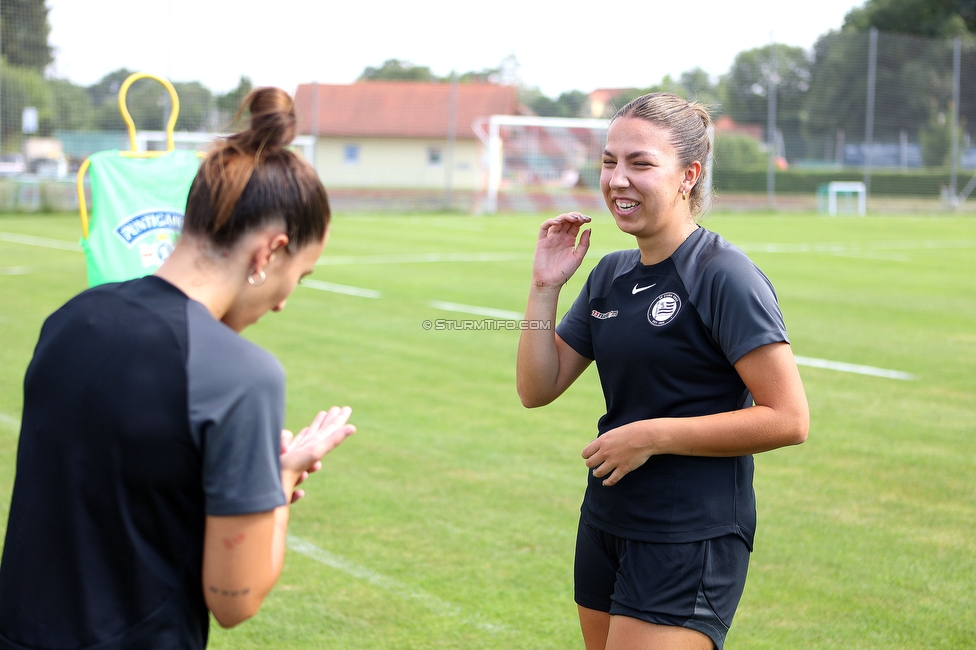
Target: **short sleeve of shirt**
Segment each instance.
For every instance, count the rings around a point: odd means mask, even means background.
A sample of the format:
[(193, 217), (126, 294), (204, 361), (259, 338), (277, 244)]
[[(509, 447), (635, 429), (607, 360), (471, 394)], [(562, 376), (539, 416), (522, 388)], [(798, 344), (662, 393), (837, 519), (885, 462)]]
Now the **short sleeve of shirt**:
[(280, 476), (280, 436), (284, 421), (285, 381), (283, 369), (271, 354), (243, 338), (212, 317), (203, 305), (189, 300), (187, 316), (189, 335), (187, 364), (190, 426), (195, 440), (203, 452), (203, 483), (206, 514), (219, 516), (238, 515), (271, 510), (286, 503)]
[(556, 329), (557, 334), (580, 355), (589, 359), (594, 359), (594, 354), (588, 322), (589, 311), (589, 291), (592, 278), (592, 272), (573, 304), (563, 317)]
[(768, 279), (743, 252), (714, 233), (702, 230), (701, 235), (693, 245), (679, 250), (674, 257), (675, 266), (704, 324), (711, 330), (713, 339), (723, 352), (732, 365), (750, 351), (770, 343), (789, 342), (784, 321), (773, 286)]

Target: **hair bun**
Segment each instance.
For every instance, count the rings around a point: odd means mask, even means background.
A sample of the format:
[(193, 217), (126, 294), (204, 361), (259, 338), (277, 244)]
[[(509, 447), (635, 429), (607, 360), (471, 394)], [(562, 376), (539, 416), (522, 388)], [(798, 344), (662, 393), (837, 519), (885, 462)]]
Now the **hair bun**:
[(239, 140), (236, 144), (249, 153), (261, 152), (265, 154), (279, 150), (290, 144), (296, 135), (297, 119), (293, 99), (284, 90), (274, 87), (262, 87), (252, 91), (243, 101), (242, 110), (247, 109), (250, 115), (250, 127), (233, 137)]

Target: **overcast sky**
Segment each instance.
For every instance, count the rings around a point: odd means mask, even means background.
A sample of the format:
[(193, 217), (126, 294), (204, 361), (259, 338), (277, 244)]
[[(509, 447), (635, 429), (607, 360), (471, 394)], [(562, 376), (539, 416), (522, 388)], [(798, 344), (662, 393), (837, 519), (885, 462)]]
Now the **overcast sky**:
[(526, 86), (537, 86), (550, 98), (569, 90), (647, 86), (699, 66), (715, 77), (729, 70), (736, 53), (768, 44), (771, 40), (810, 49), (820, 35), (840, 27), (847, 12), (864, 2), (825, 0), (802, 4), (781, 0), (739, 0), (576, 2), (505, 0), (469, 4), (445, 0), (355, 0), (343, 3), (318, 0), (47, 0), (56, 76), (87, 86), (118, 67), (164, 75), (172, 81), (199, 81), (214, 92), (227, 92), (246, 74), (257, 85), (277, 85), (292, 93), (300, 82), (352, 83), (367, 66), (377, 67), (391, 57), (430, 67), (438, 76), (496, 67), (512, 53), (520, 63), (519, 78)]

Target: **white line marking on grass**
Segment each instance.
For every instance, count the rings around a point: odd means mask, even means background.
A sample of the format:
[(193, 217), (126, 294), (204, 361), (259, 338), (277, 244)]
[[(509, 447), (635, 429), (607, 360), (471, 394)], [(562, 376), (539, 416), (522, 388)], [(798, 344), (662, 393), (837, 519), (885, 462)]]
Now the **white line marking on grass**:
[(878, 368), (874, 367), (800, 356), (795, 356), (796, 364), (804, 366), (853, 373), (907, 381), (914, 380), (915, 376), (912, 374), (900, 371)]
[(11, 243), (16, 243), (77, 252), (82, 252), (80, 245), (76, 242), (65, 241), (6, 232), (0, 232), (0, 241), (5, 241)]
[(903, 262), (910, 262), (912, 258), (908, 255), (899, 253), (891, 252), (849, 251), (851, 252), (836, 252), (827, 254), (839, 257), (844, 257), (862, 259), (881, 260)]
[(0, 275), (20, 275), (29, 274), (31, 271), (31, 269), (27, 267), (8, 267), (4, 268), (0, 268)]
[(524, 316), (522, 313), (490, 308), (474, 306), (438, 301), (431, 301), (427, 304), (436, 309), (488, 317), (506, 320), (522, 320)]
[(397, 264), (414, 263), (471, 262), (501, 262), (530, 260), (533, 255), (524, 253), (428, 253), (424, 254), (382, 255), (347, 256), (334, 256), (320, 258), (315, 264), (319, 265)]
[(460, 607), (426, 592), (357, 564), (292, 535), (287, 535), (287, 548), (301, 554), (322, 564), (369, 583), (399, 597), (417, 601), (429, 610), (439, 615), (460, 618), (465, 622), (480, 629), (494, 633), (506, 630), (505, 626), (489, 622), (480, 616), (466, 616)]
[(0, 425), (13, 431), (18, 432), (20, 431), (21, 424), (20, 420), (4, 413), (0, 412)]
[(382, 293), (375, 290), (360, 288), (309, 279), (301, 280), (300, 286), (313, 289), (361, 297), (377, 299), (382, 297)]
[[(919, 241), (885, 241), (858, 243), (854, 244), (841, 242), (780, 244), (772, 243), (748, 243), (736, 244), (739, 248), (746, 252), (779, 253), (814, 253), (855, 256), (878, 257), (880, 251), (909, 251), (976, 248), (976, 240), (921, 240)], [(880, 259), (893, 259), (897, 261), (904, 261), (902, 256), (884, 257)]]

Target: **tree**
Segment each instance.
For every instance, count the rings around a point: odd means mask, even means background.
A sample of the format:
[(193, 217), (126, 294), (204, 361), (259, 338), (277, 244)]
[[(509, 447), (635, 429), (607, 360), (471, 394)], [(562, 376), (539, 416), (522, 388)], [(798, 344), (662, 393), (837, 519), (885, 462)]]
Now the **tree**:
[(94, 112), (87, 89), (62, 79), (52, 79), (47, 81), (50, 90), (51, 106), (40, 117), (40, 130), (43, 135), (53, 135), (56, 130), (86, 131), (92, 129), (94, 125)]
[(683, 92), (685, 97), (701, 103), (709, 107), (716, 112), (721, 111), (721, 91), (718, 85), (712, 82), (710, 75), (703, 69), (696, 67), (681, 74), (678, 83)]
[[(451, 82), (454, 76), (454, 72), (444, 77), (438, 77), (426, 66), (418, 66), (406, 61), (398, 59), (388, 59), (379, 68), (367, 66), (356, 81), (389, 80), (398, 81)], [(466, 72), (456, 76), (459, 83), (492, 83), (504, 85), (516, 85), (519, 65), (515, 55), (509, 55), (503, 59), (497, 67)]]
[[(170, 108), (169, 94), (162, 85), (151, 79), (139, 79), (129, 87), (126, 97), (126, 106), (132, 118), (137, 130), (165, 130)], [(204, 131), (219, 125), (219, 116), (213, 116), (214, 109), (219, 107), (211, 92), (197, 81), (189, 82), (172, 82), (180, 102), (180, 111), (175, 130)], [(118, 94), (123, 83), (133, 72), (123, 68), (109, 73), (87, 89), (94, 115), (92, 121), (98, 130), (125, 130), (126, 126), (119, 109)], [(238, 88), (224, 96), (222, 100), (225, 104), (232, 101), (228, 97), (244, 96), (250, 89), (250, 80), (243, 76)]]
[(0, 136), (5, 151), (18, 151), (23, 140), (22, 125), (22, 115), (24, 107), (31, 106), (38, 108), (39, 127), (42, 109), (50, 105), (50, 90), (39, 72), (25, 67), (15, 66), (2, 62), (0, 66), (0, 83), (3, 89), (3, 100), (0, 104), (0, 125), (1, 123)]
[[(937, 104), (932, 102), (930, 116), (927, 122), (919, 131), (919, 141), (921, 146), (923, 165), (931, 167), (941, 167), (950, 162), (953, 135), (951, 122)], [(961, 137), (961, 129), (957, 129), (956, 137)]]
[[(500, 83), (503, 70), (499, 67), (487, 68), (477, 71), (470, 71), (459, 75), (457, 79), (459, 83)], [(446, 80), (450, 81), (450, 76)]]
[(522, 102), (532, 109), (535, 114), (544, 117), (551, 117), (574, 118), (587, 116), (589, 96), (580, 90), (573, 90), (562, 93), (554, 100), (544, 95), (537, 88), (523, 93)]
[(253, 84), (249, 76), (241, 76), (237, 87), (227, 93), (215, 96), (215, 102), (218, 110), (227, 112), (234, 114), (241, 106), (244, 99), (253, 89)]
[(624, 89), (612, 98), (610, 103), (614, 112), (636, 98), (654, 92), (669, 92), (687, 99), (687, 91), (669, 75), (665, 75), (659, 83), (648, 87)]
[(367, 67), (356, 81), (377, 81), (381, 80), (392, 81), (441, 81), (431, 71), (429, 67), (423, 66), (416, 66), (409, 62), (397, 59), (388, 59), (379, 68)]
[[(769, 90), (775, 83), (776, 101), (776, 129), (782, 132), (787, 155), (792, 158), (804, 156), (806, 151), (804, 138), (805, 104), (811, 81), (811, 63), (806, 52), (801, 48), (778, 43), (738, 53), (726, 78), (724, 111), (737, 122), (762, 125), (766, 128), (768, 123)], [(767, 132), (766, 139), (771, 140)]]
[[(867, 0), (864, 6), (848, 12), (841, 33), (865, 34), (873, 28), (879, 30), (875, 123), (875, 139), (895, 139), (902, 130), (914, 134), (931, 127), (932, 113), (946, 113), (952, 92), (952, 38), (964, 37), (962, 81), (965, 85), (976, 68), (976, 54), (972, 46), (972, 36), (976, 31), (976, 0)], [(960, 97), (960, 112), (963, 117), (976, 114), (976, 94), (969, 92)], [(930, 104), (935, 100), (935, 110)]]
[[(164, 130), (169, 107), (169, 97), (164, 87), (152, 79), (140, 79), (129, 86), (125, 99), (126, 107), (137, 130)], [(100, 130), (123, 131), (127, 128), (119, 109), (118, 92), (121, 82), (115, 83), (125, 70), (119, 70), (106, 76), (96, 85), (101, 89), (114, 90), (114, 93), (92, 91), (93, 87), (89, 89), (89, 93), (101, 98), (101, 104), (95, 106), (95, 116), (96, 128)]]
[[(950, 2), (955, 6), (955, 10), (965, 23), (968, 31), (972, 33), (976, 33), (976, 0), (962, 0), (955, 2)], [(946, 0), (935, 0), (938, 2), (943, 2)]]
[(851, 10), (846, 16), (842, 30), (862, 32), (875, 28), (880, 31), (936, 38), (952, 38), (976, 31), (976, 3), (971, 0), (868, 0), (863, 6)]
[(625, 89), (613, 97), (608, 107), (609, 117), (618, 109), (622, 107), (630, 101), (645, 94), (656, 92), (668, 92), (691, 101), (696, 101), (703, 104), (710, 109), (714, 117), (722, 111), (722, 80), (717, 84), (713, 83), (709, 74), (701, 68), (696, 67), (682, 73), (677, 80), (669, 75), (665, 75), (660, 82), (648, 87)]
[[(940, 111), (946, 111), (952, 95), (953, 40), (879, 31), (877, 39), (872, 141), (894, 143), (906, 136), (913, 140), (930, 119), (933, 99)], [(840, 32), (833, 31), (822, 37), (815, 43), (808, 106), (807, 134), (815, 149), (828, 152), (842, 141), (857, 143), (866, 139), (870, 35), (852, 28), (853, 21)], [(976, 94), (970, 91), (976, 70), (976, 52), (968, 42), (962, 50), (962, 74), (963, 92), (960, 103), (961, 116), (976, 115)]]
[(134, 72), (125, 68), (120, 68), (105, 75), (97, 82), (88, 88), (88, 92), (94, 107), (101, 107), (108, 103), (112, 103), (117, 107), (118, 93), (122, 83)]
[(716, 133), (714, 140), (713, 155), (715, 168), (721, 170), (734, 170), (739, 171), (751, 169), (763, 169), (767, 166), (768, 157), (757, 140), (749, 135), (732, 132)]
[(41, 73), (53, 60), (52, 51), (47, 41), (50, 31), (50, 26), (47, 19), (48, 13), (44, 0), (3, 0), (0, 4), (0, 51), (10, 65), (28, 68)]
[(214, 114), (216, 107), (212, 93), (208, 89), (198, 82), (174, 82), (173, 86), (177, 93), (180, 105), (180, 110), (174, 130), (187, 131), (208, 131), (211, 124), (217, 118)]
[(233, 123), (234, 119), (241, 107), (244, 100), (253, 88), (252, 80), (247, 76), (241, 76), (237, 87), (227, 93), (214, 97), (217, 110), (215, 129), (232, 131), (243, 125)]

